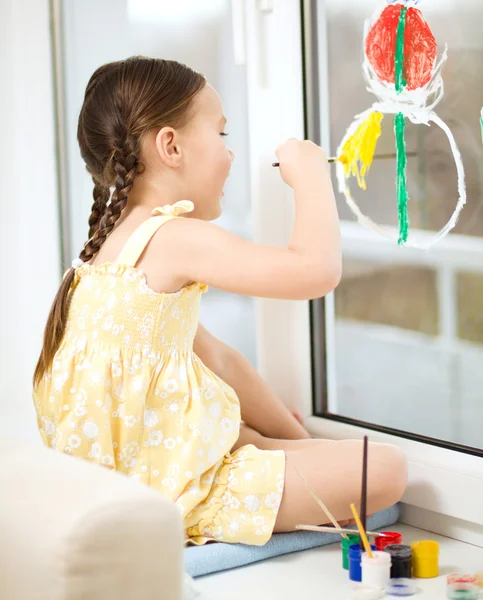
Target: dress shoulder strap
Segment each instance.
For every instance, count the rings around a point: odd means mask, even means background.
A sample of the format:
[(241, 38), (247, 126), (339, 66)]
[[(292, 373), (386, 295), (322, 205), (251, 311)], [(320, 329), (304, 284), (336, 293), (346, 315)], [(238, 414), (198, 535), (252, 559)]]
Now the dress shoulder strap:
[(118, 257), (115, 263), (133, 267), (135, 266), (147, 245), (159, 228), (170, 220), (178, 217), (182, 214), (194, 211), (194, 204), (190, 201), (180, 201), (172, 205), (168, 205), (154, 209), (151, 217), (139, 226), (130, 237)]

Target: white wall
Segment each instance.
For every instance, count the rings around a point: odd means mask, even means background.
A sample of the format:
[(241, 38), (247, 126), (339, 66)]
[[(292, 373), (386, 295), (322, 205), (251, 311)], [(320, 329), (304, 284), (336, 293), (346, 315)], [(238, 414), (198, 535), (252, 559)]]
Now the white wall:
[[(63, 10), (66, 118), (68, 159), (71, 255), (76, 257), (86, 239), (88, 218), (92, 202), (92, 180), (87, 176), (79, 151), (76, 137), (77, 123), (87, 81), (95, 69), (101, 64), (138, 54), (180, 61), (201, 72), (218, 91), (222, 99), (227, 118), (228, 144), (237, 156), (225, 189), (224, 212), (219, 224), (229, 230), (246, 238), (252, 238), (252, 219), (248, 141), (246, 68), (234, 64), (232, 37), (231, 4), (228, 0), (181, 0), (175, 2), (146, 0), (62, 0)], [(201, 321), (212, 333), (243, 353), (252, 363), (256, 363), (256, 333), (255, 302), (251, 298), (211, 290), (202, 300)]]
[(1, 258), (0, 335), (0, 435), (11, 434), (38, 439), (31, 396), (31, 378), (39, 349), (46, 316), (60, 279), (55, 162), (54, 126), (48, 0), (1, 0), (0, 5), (0, 79), (2, 86), (0, 97), (0, 162), (2, 169), (0, 180), (0, 254)]

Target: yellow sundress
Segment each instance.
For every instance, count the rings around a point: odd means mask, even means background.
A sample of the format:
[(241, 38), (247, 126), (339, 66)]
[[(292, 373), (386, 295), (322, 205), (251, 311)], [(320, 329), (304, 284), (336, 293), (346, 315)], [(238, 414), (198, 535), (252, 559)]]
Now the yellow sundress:
[(195, 282), (176, 293), (157, 293), (148, 287), (144, 273), (135, 265), (154, 233), (167, 221), (193, 209), (192, 202), (184, 201), (154, 210), (152, 216), (136, 230), (115, 262), (94, 266), (83, 264), (77, 267), (72, 288), (66, 333), (52, 364), (33, 394), (41, 436), (47, 446), (121, 472), (155, 488), (175, 502), (183, 515), (187, 542), (202, 544), (210, 540), (261, 545), (271, 537), (284, 486), (285, 456), (283, 451), (262, 451), (250, 444), (230, 453), (239, 435), (240, 421), (239, 402), (234, 390), (207, 368), (193, 351), (193, 342), (197, 330), (200, 297), (206, 286)]

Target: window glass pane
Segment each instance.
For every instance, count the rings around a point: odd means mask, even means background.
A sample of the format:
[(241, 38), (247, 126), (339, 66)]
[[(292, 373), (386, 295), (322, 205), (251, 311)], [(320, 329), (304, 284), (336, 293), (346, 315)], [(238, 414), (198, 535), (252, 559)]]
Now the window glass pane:
[[(417, 268), (405, 266), (380, 266), (370, 262), (348, 261), (344, 262), (344, 277), (335, 295), (336, 316), (340, 319), (354, 320), (369, 323), (375, 323), (412, 331), (419, 331), (430, 336), (439, 336), (437, 282), (435, 270), (428, 268)], [(413, 290), (411, 294), (406, 293), (409, 289)]]
[[(480, 25), (483, 21), (483, 4), (466, 0), (424, 0), (419, 6), (437, 38), (440, 53), (448, 43), (448, 61), (443, 72), (445, 95), (435, 111), (450, 128), (462, 154), (466, 175), (468, 202), (453, 233), (428, 252), (410, 250), (362, 232), (340, 194), (338, 200), (344, 235), (344, 278), (335, 294), (335, 344), (326, 350), (335, 354), (335, 393), (329, 396), (328, 412), (363, 421), (483, 449), (483, 406), (482, 398), (483, 370), (483, 154), (479, 116), (483, 101), (483, 40)], [(320, 3), (324, 32), (319, 31), (319, 53), (327, 56), (327, 79), (320, 82), (322, 97), (328, 96), (328, 111), (322, 121), (323, 132), (329, 130), (332, 155), (355, 116), (370, 107), (377, 99), (367, 90), (361, 67), (363, 24), (384, 2), (373, 0), (327, 0)], [(415, 125), (407, 121), (406, 134), (408, 161), (409, 216), (412, 229), (438, 231), (450, 218), (458, 199), (456, 169), (446, 135), (436, 126)], [(395, 158), (376, 158), (367, 179), (367, 192), (352, 184), (353, 195), (365, 214), (381, 225), (397, 227)], [(394, 116), (385, 114), (376, 155), (395, 152)]]
[(463, 340), (473, 342), (479, 345), (483, 345), (483, 312), (482, 308), (483, 288), (483, 275), (479, 273), (461, 272), (457, 276), (456, 283), (457, 287), (458, 309), (458, 337)]

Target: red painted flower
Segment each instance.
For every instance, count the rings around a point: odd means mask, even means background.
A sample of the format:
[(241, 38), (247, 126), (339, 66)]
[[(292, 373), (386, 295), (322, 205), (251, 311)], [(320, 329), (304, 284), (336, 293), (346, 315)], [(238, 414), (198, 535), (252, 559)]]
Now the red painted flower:
[[(404, 37), (404, 62), (406, 89), (413, 90), (423, 87), (430, 81), (436, 60), (437, 44), (434, 36), (429, 26), (418, 9), (412, 7), (407, 9)], [(379, 18), (372, 26), (368, 33), (365, 44), (365, 49), (367, 57), (379, 79), (388, 83), (395, 83), (395, 59), (397, 32), (400, 15), (403, 5), (388, 5), (382, 12)]]

